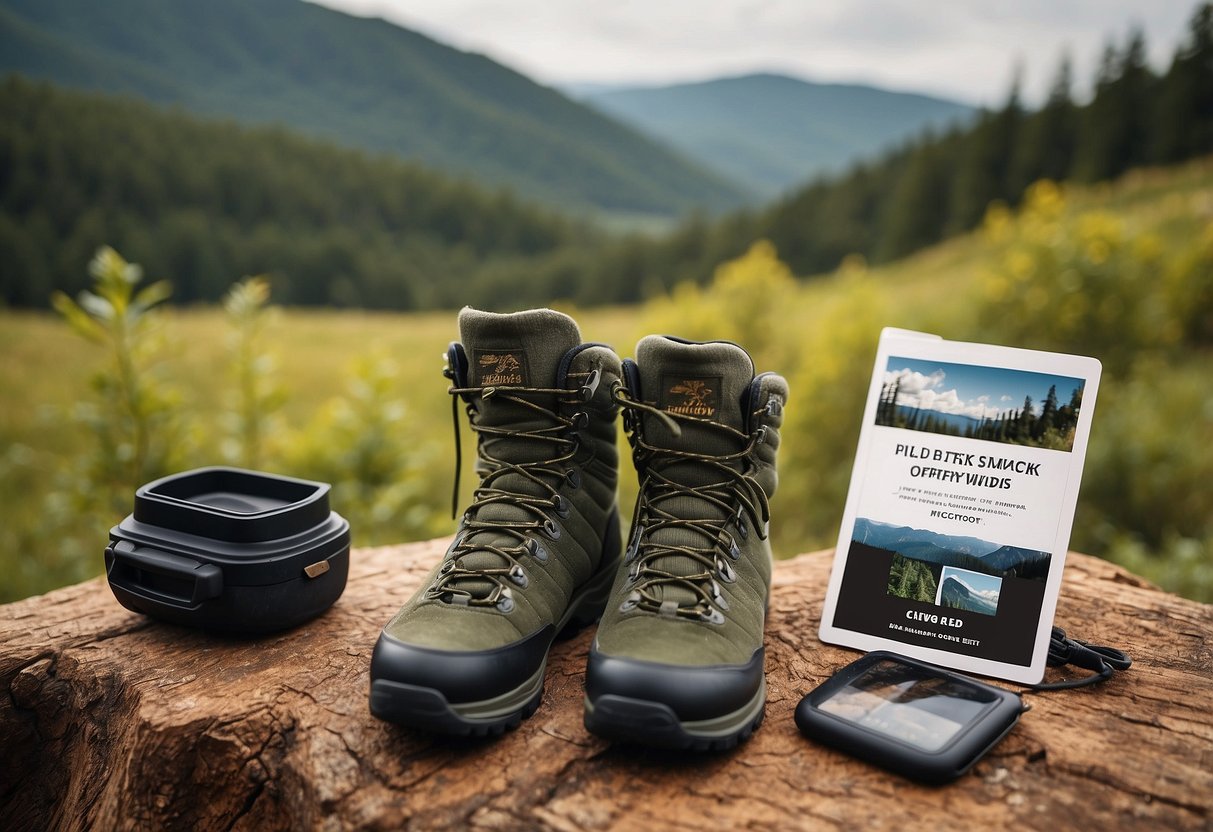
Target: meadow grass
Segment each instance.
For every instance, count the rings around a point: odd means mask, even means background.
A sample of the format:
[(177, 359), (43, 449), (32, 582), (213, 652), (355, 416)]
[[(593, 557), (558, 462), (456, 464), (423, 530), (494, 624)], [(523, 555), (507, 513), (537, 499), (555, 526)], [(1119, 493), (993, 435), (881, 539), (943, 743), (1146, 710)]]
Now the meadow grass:
[[(865, 386), (880, 326), (916, 328), (959, 339), (982, 340), (983, 329), (975, 314), (985, 302), (983, 276), (997, 269), (1006, 251), (986, 232), (974, 232), (892, 264), (870, 269), (852, 263), (837, 273), (785, 284), (777, 282), (778, 296), (765, 299), (769, 317), (731, 336), (731, 297), (714, 289), (684, 289), (640, 307), (579, 309), (556, 304), (577, 319), (584, 339), (612, 344), (623, 357), (648, 332), (761, 341), (775, 346), (758, 356), (759, 370), (780, 370), (792, 381), (791, 419), (813, 416), (838, 384)], [(93, 398), (90, 382), (107, 358), (50, 313), (0, 311), (0, 555), (0, 602), (99, 573), (108, 525), (120, 517), (94, 517), (72, 537), (43, 533), (40, 518), (55, 502), (75, 459), (86, 453), (94, 439), (68, 416), (74, 404)], [(301, 430), (328, 406), (349, 396), (354, 360), (368, 355), (389, 358), (396, 368), (390, 387), (406, 408), (398, 437), (424, 461), (417, 470), (428, 519), (407, 527), (437, 534), (452, 527), (446, 518), (453, 465), (450, 401), (441, 372), (446, 345), (458, 337), (455, 310), (418, 313), (280, 309), (268, 320), (264, 339), (276, 365), (275, 377), (288, 394), (277, 413), (283, 434)], [(1132, 443), (1140, 424), (1153, 431), (1139, 461), (1153, 490), (1195, 489), (1189, 511), (1203, 511), (1209, 489), (1200, 487), (1213, 437), (1198, 434), (1213, 421), (1213, 412), (1193, 415), (1193, 435), (1159, 439), (1182, 428), (1148, 392), (1158, 388), (1193, 408), (1213, 408), (1206, 394), (1213, 364), (1208, 348), (1196, 348), (1155, 363), (1120, 383), (1133, 410), (1105, 418), (1108, 441)], [(173, 308), (158, 311), (162, 339), (156, 373), (180, 395), (185, 412), (203, 439), (190, 458), (198, 465), (222, 462), (218, 441), (234, 383), (226, 320), (218, 308)], [(847, 432), (814, 441), (796, 421), (785, 432), (788, 446), (780, 461), (784, 488), (774, 502), (775, 516), (789, 518), (776, 538), (777, 553), (785, 556), (834, 542), (854, 446)], [(1213, 160), (1203, 160), (1174, 171), (1138, 171), (1114, 185), (1067, 191), (1066, 212), (1109, 212), (1127, 227), (1157, 230), (1170, 245), (1213, 225)], [(1169, 561), (1145, 550), (1131, 528), (1099, 531), (1109, 520), (1102, 513), (1075, 526), (1093, 530), (1085, 540), (1124, 540), (1121, 560), (1193, 598), (1213, 595), (1207, 578), (1208, 545), (1195, 536), (1180, 540)], [(1098, 408), (1091, 457), (1106, 472), (1127, 464), (1102, 440)], [(389, 518), (372, 534), (354, 530), (356, 546), (400, 541)], [(853, 396), (829, 416), (857, 434), (861, 402)], [(637, 488), (622, 445), (621, 504), (626, 517)], [(462, 480), (465, 503), (473, 485), (468, 451)], [(1105, 504), (1115, 499), (1106, 483), (1098, 483)], [(810, 441), (832, 444), (820, 457)], [(810, 471), (818, 459), (828, 460), (828, 470)], [(1111, 403), (1118, 392), (1113, 382), (1105, 393)], [(1143, 493), (1137, 505), (1151, 506)]]

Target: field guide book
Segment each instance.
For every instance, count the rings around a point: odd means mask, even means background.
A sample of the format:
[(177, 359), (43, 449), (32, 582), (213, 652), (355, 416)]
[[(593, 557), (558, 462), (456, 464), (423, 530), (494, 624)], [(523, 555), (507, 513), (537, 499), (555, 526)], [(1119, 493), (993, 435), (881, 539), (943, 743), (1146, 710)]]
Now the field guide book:
[(1101, 367), (1093, 358), (958, 342), (904, 330), (885, 329), (881, 336), (820, 629), (821, 640), (864, 650), (885, 649), (964, 671), (1033, 685), (1042, 678), (1081, 477)]

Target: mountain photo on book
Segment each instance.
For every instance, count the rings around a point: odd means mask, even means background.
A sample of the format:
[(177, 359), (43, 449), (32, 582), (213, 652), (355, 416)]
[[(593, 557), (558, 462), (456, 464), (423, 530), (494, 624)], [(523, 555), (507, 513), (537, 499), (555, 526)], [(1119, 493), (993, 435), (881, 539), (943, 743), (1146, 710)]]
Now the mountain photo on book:
[(883, 523), (866, 518), (857, 518), (852, 535), (852, 550), (883, 551), (893, 553), (893, 569), (897, 571), (897, 581), (890, 572), (890, 594), (926, 600), (934, 603), (945, 568), (957, 569), (997, 578), (1012, 577), (1043, 582), (1047, 578), (1051, 555), (1047, 552), (1000, 544), (973, 537), (949, 535), (927, 530)]
[(883, 378), (875, 418), (875, 425), (1070, 452), (1081, 411), (1084, 386), (1082, 379), (1003, 367), (957, 364), (890, 356)]
[(996, 615), (1002, 584), (1001, 578), (945, 565), (942, 569), (942, 575), (935, 603), (939, 606), (991, 615)]

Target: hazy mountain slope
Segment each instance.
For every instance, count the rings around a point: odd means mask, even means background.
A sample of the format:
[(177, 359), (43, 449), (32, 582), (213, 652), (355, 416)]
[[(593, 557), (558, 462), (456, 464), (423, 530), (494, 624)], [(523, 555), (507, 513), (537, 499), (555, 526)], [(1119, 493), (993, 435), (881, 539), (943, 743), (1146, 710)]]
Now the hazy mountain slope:
[(861, 158), (869, 157), (930, 125), (940, 126), (965, 120), (973, 110), (964, 104), (921, 95), (892, 92), (867, 86), (811, 83), (780, 75), (759, 74), (654, 88), (582, 89), (583, 100), (664, 140), (706, 164), (766, 194), (775, 194), (824, 172), (839, 171)]
[(456, 307), (464, 302), (538, 304), (552, 296), (551, 275), (561, 273), (563, 260), (601, 245), (601, 236), (546, 209), (463, 183), (397, 159), (337, 147), (275, 128), (252, 128), (165, 110), (140, 100), (79, 92), (9, 76), (0, 85), (0, 305), (41, 306), (55, 289), (75, 292), (88, 286), (87, 262), (99, 246), (108, 243), (154, 276), (171, 279), (177, 302), (216, 301), (240, 275), (270, 274), (277, 301), (293, 304), (363, 305), (385, 308)]
[(0, 10), (0, 67), (74, 87), (134, 94), (206, 115), (223, 115), (254, 123), (276, 122), (351, 146), (387, 152), (485, 182), (509, 185), (524, 193), (563, 205), (627, 212), (672, 214), (696, 207), (714, 211), (740, 203), (743, 189), (697, 166), (652, 139), (480, 55), (462, 52), (384, 21), (361, 19), (295, 0), (6, 0)]

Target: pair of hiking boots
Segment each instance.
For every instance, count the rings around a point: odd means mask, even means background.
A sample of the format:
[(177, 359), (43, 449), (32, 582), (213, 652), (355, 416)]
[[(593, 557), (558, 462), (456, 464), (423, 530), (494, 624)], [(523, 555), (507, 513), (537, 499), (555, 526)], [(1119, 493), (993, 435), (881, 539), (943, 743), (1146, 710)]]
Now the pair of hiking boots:
[[(635, 360), (623, 361), (606, 345), (584, 343), (572, 318), (547, 308), (499, 315), (465, 308), (459, 315), (461, 340), (449, 346), (447, 373), (456, 410), (461, 400), (478, 439), (478, 487), (441, 562), (378, 637), (371, 664), (370, 711), (383, 720), (454, 735), (500, 734), (536, 711), (542, 696), (547, 652), (558, 633), (601, 620), (588, 658), (584, 724), (601, 737), (663, 747), (701, 750), (730, 748), (750, 735), (762, 720), (765, 697), (762, 638), (771, 571), (768, 500), (776, 488), (775, 462), (787, 384), (778, 374), (755, 375), (750, 355), (730, 341), (699, 343), (652, 335), (639, 341)], [(616, 417), (621, 410), (641, 486), (625, 550), (617, 505)]]

